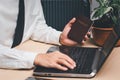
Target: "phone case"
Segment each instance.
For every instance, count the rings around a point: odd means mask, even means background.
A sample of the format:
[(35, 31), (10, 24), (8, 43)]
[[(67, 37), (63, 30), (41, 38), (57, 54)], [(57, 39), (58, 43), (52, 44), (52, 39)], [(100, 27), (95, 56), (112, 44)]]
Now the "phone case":
[(81, 43), (84, 38), (84, 37), (90, 28), (92, 23), (92, 21), (88, 18), (84, 16), (78, 16), (80, 17), (76, 17), (76, 20), (71, 27), (71, 29), (68, 34), (68, 38), (79, 43)]

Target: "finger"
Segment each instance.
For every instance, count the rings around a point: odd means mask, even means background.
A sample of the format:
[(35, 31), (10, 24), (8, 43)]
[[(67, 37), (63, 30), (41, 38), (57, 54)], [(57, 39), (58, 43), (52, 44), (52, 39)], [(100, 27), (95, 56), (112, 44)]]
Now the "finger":
[(92, 32), (87, 32), (87, 35), (90, 35), (91, 33)]
[(85, 35), (85, 37), (84, 41), (88, 40), (89, 39), (88, 35)]
[(63, 59), (59, 59), (58, 62), (58, 63), (67, 67), (70, 69), (74, 69), (75, 66), (71, 65), (70, 63)]
[(90, 33), (87, 33), (84, 38), (84, 40), (82, 40), (82, 44), (84, 44), (84, 42), (90, 38)]
[(64, 54), (62, 54), (61, 53), (60, 58), (64, 59), (68, 62), (73, 66), (75, 67), (76, 65), (76, 63), (68, 56)]
[(87, 35), (88, 38), (92, 37), (91, 36), (91, 32), (88, 32)]
[(86, 41), (82, 40), (81, 44), (84, 44), (85, 42)]
[(74, 41), (69, 39), (65, 39), (62, 43), (63, 44), (69, 46), (77, 45), (77, 42)]
[(53, 68), (54, 68), (65, 71), (69, 69), (68, 68), (57, 63), (56, 63)]
[(69, 22), (71, 24), (73, 24), (75, 22), (76, 18), (72, 18)]
[(72, 18), (74, 19), (70, 20), (66, 26), (70, 26), (71, 28), (72, 24), (76, 21), (76, 18)]

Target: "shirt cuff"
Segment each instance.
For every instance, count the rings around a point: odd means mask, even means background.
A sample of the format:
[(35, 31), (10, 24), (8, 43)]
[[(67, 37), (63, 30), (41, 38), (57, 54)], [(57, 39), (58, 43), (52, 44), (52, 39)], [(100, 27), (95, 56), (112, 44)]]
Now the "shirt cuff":
[(57, 44), (60, 45), (61, 45), (60, 42), (60, 36), (62, 32), (58, 31), (56, 34), (57, 37), (56, 38)]
[(34, 66), (34, 61), (36, 57), (38, 54), (38, 53), (27, 52), (24, 56), (26, 56), (27, 57), (25, 61), (25, 64), (27, 68), (33, 68)]

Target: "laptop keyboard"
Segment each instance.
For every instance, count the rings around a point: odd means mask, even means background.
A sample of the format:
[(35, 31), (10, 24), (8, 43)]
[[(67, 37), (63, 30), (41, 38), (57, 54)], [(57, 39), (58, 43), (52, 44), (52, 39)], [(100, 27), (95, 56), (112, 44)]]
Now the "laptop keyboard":
[(87, 48), (83, 47), (85, 48), (81, 47), (73, 47), (61, 46), (60, 49), (60, 51), (66, 54), (72, 58), (76, 63), (76, 68), (72, 70), (68, 70), (67, 72), (68, 72), (72, 73), (70, 72), (75, 73), (73, 72), (78, 73), (86, 73), (91, 72), (91, 65), (92, 65), (96, 50), (98, 49), (96, 48)]
[(57, 69), (48, 68), (40, 67), (40, 66), (36, 68), (36, 71), (39, 71), (42, 72), (40, 71), (47, 72), (50, 73), (48, 72), (59, 73), (81, 73), (86, 74), (87, 73), (91, 73), (92, 69), (91, 69), (93, 61), (93, 60), (95, 56), (96, 50), (99, 48), (87, 48), (83, 47), (85, 48), (81, 47), (72, 47), (64, 46), (60, 46), (59, 49), (62, 53), (66, 54), (73, 59), (76, 63), (76, 67), (72, 70), (70, 69), (66, 71), (62, 71)]

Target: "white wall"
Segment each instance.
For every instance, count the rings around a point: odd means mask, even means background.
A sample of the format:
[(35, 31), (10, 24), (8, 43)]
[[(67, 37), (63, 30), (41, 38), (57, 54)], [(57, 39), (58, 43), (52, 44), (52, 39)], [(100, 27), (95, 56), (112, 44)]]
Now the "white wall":
[(93, 9), (99, 6), (99, 4), (96, 0), (92, 0), (91, 7), (91, 11), (93, 11)]

